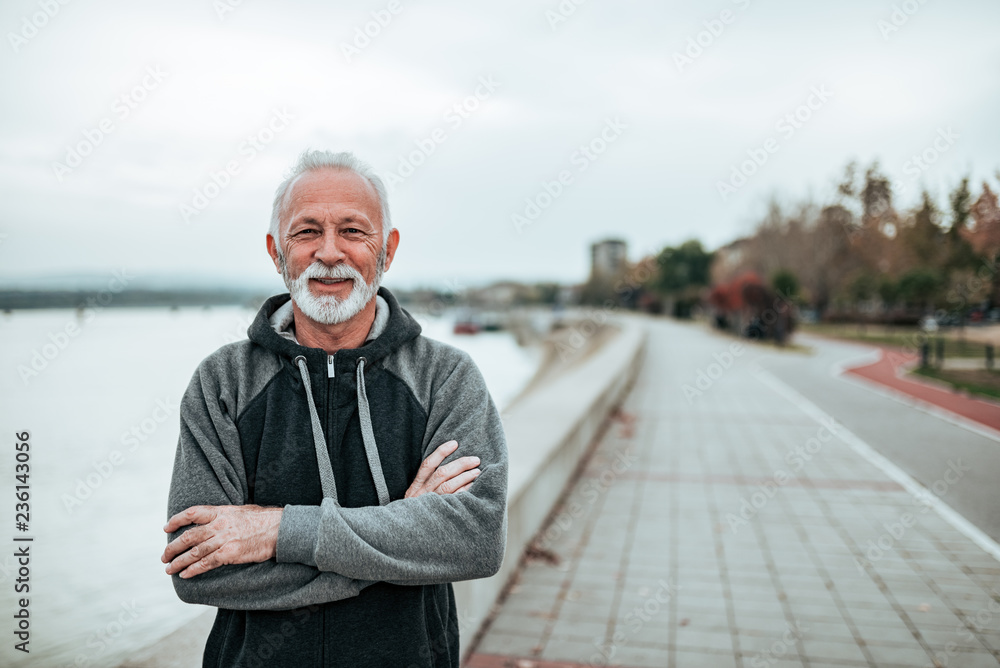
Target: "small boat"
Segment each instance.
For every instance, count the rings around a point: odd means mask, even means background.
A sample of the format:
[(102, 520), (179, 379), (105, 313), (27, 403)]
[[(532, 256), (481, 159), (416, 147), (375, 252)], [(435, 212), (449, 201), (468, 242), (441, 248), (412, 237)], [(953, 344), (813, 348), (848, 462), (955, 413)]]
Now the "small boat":
[(455, 322), (453, 329), (453, 334), (476, 334), (480, 332), (481, 328), (479, 324), (470, 320), (460, 320)]

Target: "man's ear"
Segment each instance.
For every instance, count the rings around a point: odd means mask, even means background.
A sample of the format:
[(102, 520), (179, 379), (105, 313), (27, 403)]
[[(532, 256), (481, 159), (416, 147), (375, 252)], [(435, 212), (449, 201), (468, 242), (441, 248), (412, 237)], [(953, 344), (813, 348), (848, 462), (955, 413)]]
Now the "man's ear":
[(393, 228), (390, 232), (387, 242), (387, 251), (385, 265), (384, 269), (387, 271), (391, 264), (399, 242), (399, 233), (397, 228)]
[(272, 235), (269, 232), (266, 237), (266, 242), (267, 250), (275, 266), (277, 273), (281, 274), (280, 262), (279, 262), (276, 242)]

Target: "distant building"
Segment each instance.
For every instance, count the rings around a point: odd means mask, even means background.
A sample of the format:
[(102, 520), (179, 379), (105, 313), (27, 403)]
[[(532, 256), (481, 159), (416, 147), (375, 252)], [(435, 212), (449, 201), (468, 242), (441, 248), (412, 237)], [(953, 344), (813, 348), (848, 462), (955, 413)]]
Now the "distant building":
[(606, 239), (591, 245), (592, 259), (591, 276), (614, 276), (624, 272), (627, 267), (627, 246), (625, 241), (618, 239)]

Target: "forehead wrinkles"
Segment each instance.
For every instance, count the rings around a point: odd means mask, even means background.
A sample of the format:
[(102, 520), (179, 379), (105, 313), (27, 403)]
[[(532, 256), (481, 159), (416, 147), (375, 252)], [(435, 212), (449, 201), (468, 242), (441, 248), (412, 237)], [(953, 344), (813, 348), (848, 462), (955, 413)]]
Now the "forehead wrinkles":
[(368, 180), (349, 170), (331, 169), (323, 169), (302, 174), (294, 180), (289, 188), (284, 207), (284, 218), (290, 222), (296, 209), (322, 209), (325, 213), (341, 207), (352, 209), (364, 214), (373, 225), (381, 224), (381, 208), (376, 190)]

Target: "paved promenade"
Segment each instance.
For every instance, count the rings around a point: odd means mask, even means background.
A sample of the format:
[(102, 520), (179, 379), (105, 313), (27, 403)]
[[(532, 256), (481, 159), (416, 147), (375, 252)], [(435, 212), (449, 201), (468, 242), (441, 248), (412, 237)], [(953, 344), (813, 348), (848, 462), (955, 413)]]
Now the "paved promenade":
[[(797, 364), (793, 355), (744, 346), (731, 353), (733, 341), (692, 326), (653, 320), (646, 362), (635, 386), (547, 530), (469, 661), (470, 668), (567, 668), (584, 665), (648, 667), (877, 666), (1000, 666), (1000, 564), (978, 543), (943, 518), (932, 494), (921, 502), (905, 488), (909, 481), (874, 463), (878, 455), (863, 456), (864, 442), (767, 369), (773, 360), (786, 373)], [(930, 488), (945, 500), (972, 477), (970, 461), (946, 458)], [(941, 421), (947, 438), (959, 443), (975, 436), (961, 427)]]

